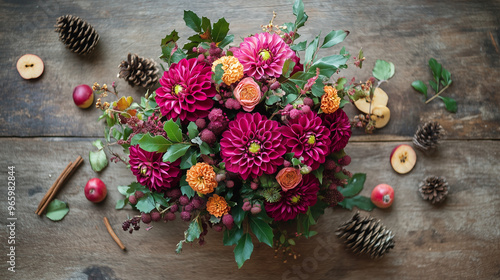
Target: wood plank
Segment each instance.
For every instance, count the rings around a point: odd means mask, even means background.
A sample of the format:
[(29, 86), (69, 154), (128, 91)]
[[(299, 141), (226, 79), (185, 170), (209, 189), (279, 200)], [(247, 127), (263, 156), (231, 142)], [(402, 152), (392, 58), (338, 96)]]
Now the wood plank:
[[(396, 200), (389, 210), (376, 209), (371, 213), (395, 233), (396, 247), (380, 261), (352, 255), (333, 234), (339, 224), (349, 219), (353, 212), (340, 209), (328, 209), (316, 228), (318, 235), (308, 240), (299, 240), (296, 250), (301, 254), (301, 258), (284, 263), (279, 259), (274, 259), (272, 248), (257, 243), (251, 259), (239, 270), (234, 262), (232, 248), (222, 246), (222, 234), (211, 231), (207, 236), (205, 246), (186, 245), (181, 255), (174, 254), (176, 244), (182, 237), (187, 224), (179, 220), (173, 222), (156, 224), (150, 231), (141, 230), (131, 235), (121, 230), (121, 222), (129, 215), (135, 215), (133, 210), (114, 210), (115, 203), (121, 196), (115, 186), (129, 184), (134, 178), (123, 164), (112, 164), (100, 174), (93, 173), (86, 157), (92, 147), (90, 139), (74, 139), (45, 138), (29, 139), (3, 138), (0, 147), (0, 179), (7, 182), (7, 166), (16, 166), (16, 275), (7, 272), (5, 261), (0, 272), (0, 279), (87, 279), (89, 274), (100, 279), (278, 279), (359, 279), (368, 276), (374, 279), (491, 279), (500, 277), (500, 191), (499, 164), (494, 164), (500, 156), (500, 147), (497, 141), (444, 141), (435, 156), (425, 156), (419, 153), (416, 168), (407, 175), (398, 175), (391, 169), (388, 158), (391, 151), (398, 143), (351, 143), (347, 150), (353, 159), (349, 169), (353, 172), (367, 172), (367, 180), (363, 192), (366, 196), (377, 183), (389, 183), (396, 189)], [(69, 203), (70, 212), (61, 222), (54, 222), (34, 214), (38, 202), (68, 162), (73, 160), (80, 154), (86, 160), (56, 197)], [(417, 192), (418, 183), (430, 174), (445, 176), (450, 184), (450, 195), (442, 206), (433, 206), (420, 198)], [(99, 177), (109, 186), (108, 198), (101, 204), (93, 204), (84, 199), (83, 186), (91, 177)], [(110, 238), (102, 221), (104, 215), (110, 219), (112, 226), (127, 248), (125, 253)], [(7, 209), (7, 188), (0, 188), (0, 208)], [(0, 231), (2, 254), (7, 252), (6, 231)], [(3, 228), (8, 222), (4, 215), (0, 222)]]
[[(184, 39), (192, 34), (182, 21), (182, 10), (191, 9), (214, 20), (224, 16), (231, 24), (231, 32), (238, 37), (258, 32), (260, 24), (267, 24), (274, 10), (278, 12), (277, 24), (292, 20), (290, 0), (269, 1), (259, 0), (250, 2), (204, 1), (179, 2), (149, 1), (139, 0), (107, 1), (105, 5), (95, 0), (73, 2), (39, 1), (3, 1), (0, 5), (0, 48), (0, 68), (7, 70), (0, 73), (2, 93), (0, 108), (0, 136), (101, 136), (102, 127), (94, 125), (99, 113), (96, 109), (81, 110), (74, 105), (71, 98), (73, 88), (78, 84), (109, 83), (116, 80), (117, 66), (130, 52), (158, 60), (160, 38), (175, 28)], [(376, 7), (367, 1), (315, 1), (305, 1), (305, 7), (310, 19), (302, 31), (302, 38), (310, 40), (320, 31), (325, 35), (332, 29), (345, 29), (352, 32), (343, 45), (354, 55), (362, 46), (367, 59), (362, 71), (356, 73), (356, 80), (367, 80), (377, 57), (394, 62), (396, 69), (396, 76), (383, 87), (390, 96), (389, 106), (393, 118), (387, 127), (378, 131), (375, 135), (410, 137), (420, 122), (431, 120), (439, 120), (448, 132), (447, 139), (498, 139), (500, 130), (500, 114), (497, 109), (500, 97), (496, 92), (500, 85), (500, 55), (498, 48), (500, 37), (499, 21), (500, 5), (499, 1), (442, 1), (438, 3), (413, 0), (404, 2), (393, 0), (378, 1)], [(53, 28), (56, 18), (65, 14), (74, 14), (90, 22), (101, 35), (101, 40), (93, 54), (86, 57), (79, 57), (64, 48)], [(458, 100), (458, 113), (452, 114), (445, 111), (440, 100), (424, 105), (419, 94), (410, 87), (412, 81), (418, 79), (427, 80), (432, 78), (426, 63), (430, 57), (434, 57), (452, 72), (454, 83), (445, 95)], [(16, 60), (25, 53), (35, 53), (45, 61), (46, 71), (40, 79), (33, 81), (22, 80), (15, 69)], [(142, 93), (141, 89), (131, 88), (118, 79), (120, 93), (138, 98)], [(355, 74), (350, 70), (340, 74), (349, 77)], [(338, 52), (340, 47), (322, 53)], [(351, 117), (357, 112), (349, 110)], [(364, 135), (360, 130), (355, 135)]]

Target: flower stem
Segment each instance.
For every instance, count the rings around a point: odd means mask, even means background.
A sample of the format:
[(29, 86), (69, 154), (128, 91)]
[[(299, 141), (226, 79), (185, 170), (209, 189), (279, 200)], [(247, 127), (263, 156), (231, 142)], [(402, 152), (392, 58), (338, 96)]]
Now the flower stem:
[(425, 104), (429, 103), (430, 102), (437, 97), (445, 90), (449, 87), (450, 84), (448, 84), (435, 95), (426, 101)]

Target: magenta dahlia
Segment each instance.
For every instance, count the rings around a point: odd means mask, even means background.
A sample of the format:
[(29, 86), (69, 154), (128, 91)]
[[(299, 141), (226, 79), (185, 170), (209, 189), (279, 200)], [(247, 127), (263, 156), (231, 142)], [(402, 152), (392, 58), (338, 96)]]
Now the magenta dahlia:
[(177, 183), (180, 171), (178, 167), (179, 161), (172, 163), (162, 161), (163, 154), (155, 152), (148, 152), (142, 149), (137, 145), (129, 147), (129, 163), (131, 166), (132, 173), (137, 177), (137, 181), (142, 185), (147, 187), (152, 191), (160, 191), (171, 188)]
[(217, 92), (211, 83), (211, 67), (206, 64), (198, 62), (196, 58), (190, 59), (183, 59), (177, 63), (173, 63), (167, 72), (166, 70), (160, 80), (161, 87), (156, 90), (156, 101), (160, 108), (162, 115), (169, 119), (177, 119), (195, 121), (200, 118), (206, 117), (213, 106), (214, 102), (211, 98), (215, 96)]
[(323, 126), (321, 118), (313, 111), (309, 111), (308, 113), (300, 115), (298, 118), (290, 120), (288, 126), (281, 127), (281, 131), (285, 139), (284, 143), (288, 150), (288, 152), (293, 152), (295, 158), (303, 157), (303, 163), (311, 167), (313, 171), (318, 168), (321, 164), (325, 162), (326, 157), (329, 153), (330, 147), (330, 131), (327, 127)]
[(331, 114), (321, 114), (323, 125), (327, 127), (330, 131), (330, 138), (331, 142), (330, 147), (330, 153), (333, 153), (342, 150), (347, 144), (352, 132), (351, 131), (350, 121), (346, 113), (342, 109), (338, 109), (338, 110)]
[(253, 179), (260, 176), (264, 173), (271, 174), (277, 171), (277, 167), (283, 164), (284, 160), (282, 156), (286, 153), (286, 149), (283, 144), (278, 122), (270, 120), (258, 113), (239, 113), (234, 120), (229, 123), (229, 128), (223, 132), (220, 143), (221, 149), (221, 155), (225, 164), (226, 170), (240, 174), (245, 181), (250, 175)]
[(268, 215), (277, 221), (286, 221), (294, 219), (300, 213), (306, 213), (309, 206), (315, 205), (317, 201), (317, 193), (319, 190), (319, 181), (313, 174), (308, 174), (303, 176), (300, 184), (296, 187), (287, 191), (281, 191), (281, 196), (280, 200), (274, 203), (265, 202), (265, 209)]
[(279, 35), (263, 32), (244, 39), (239, 48), (235, 48), (233, 52), (234, 57), (236, 57), (244, 67), (244, 73), (249, 76), (253, 77), (258, 80), (264, 76), (275, 77), (280, 77), (282, 73), (282, 69), (284, 64), (287, 59), (293, 58), (295, 54)]

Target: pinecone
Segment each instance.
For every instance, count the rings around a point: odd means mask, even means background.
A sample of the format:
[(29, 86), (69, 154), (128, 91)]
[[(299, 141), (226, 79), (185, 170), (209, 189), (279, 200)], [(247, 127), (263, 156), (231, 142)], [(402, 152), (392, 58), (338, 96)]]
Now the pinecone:
[(441, 125), (437, 122), (426, 122), (423, 126), (419, 126), (413, 138), (413, 142), (416, 147), (424, 151), (432, 150), (436, 148), (440, 139), (442, 135), (443, 129)]
[(419, 191), (421, 195), (424, 200), (429, 200), (432, 204), (439, 203), (445, 200), (448, 193), (449, 187), (445, 177), (429, 176), (421, 183), (419, 187)]
[(358, 211), (351, 219), (343, 224), (337, 229), (336, 234), (339, 238), (344, 239), (347, 246), (349, 248), (355, 253), (360, 254), (362, 253), (370, 255), (371, 258), (376, 259), (383, 257), (389, 250), (393, 248), (395, 243), (393, 239), (394, 235), (391, 231), (386, 229), (380, 221), (370, 217), (361, 217)]
[(120, 70), (118, 77), (126, 80), (132, 87), (136, 85), (141, 86), (145, 88), (149, 88), (155, 85), (158, 81), (158, 70), (154, 61), (150, 59), (140, 57), (136, 54), (130, 54), (129, 52), (127, 59), (121, 62), (119, 66)]
[(76, 16), (70, 15), (66, 15), (58, 18), (55, 27), (56, 27), (55, 31), (59, 33), (59, 37), (62, 42), (73, 52), (80, 54), (87, 54), (92, 52), (99, 40), (99, 36), (94, 28), (88, 23), (82, 19)]

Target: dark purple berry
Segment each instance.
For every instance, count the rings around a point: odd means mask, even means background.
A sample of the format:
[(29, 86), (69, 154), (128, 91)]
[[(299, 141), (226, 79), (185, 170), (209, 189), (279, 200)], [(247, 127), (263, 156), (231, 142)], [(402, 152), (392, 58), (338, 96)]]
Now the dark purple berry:
[(145, 194), (141, 191), (136, 191), (135, 193), (135, 197), (138, 199), (142, 198), (144, 195)]
[(230, 231), (234, 224), (234, 220), (233, 217), (229, 214), (225, 214), (224, 216), (223, 214), (222, 221), (223, 223)]
[(177, 204), (175, 204), (171, 206), (169, 210), (170, 210), (170, 212), (174, 213), (178, 211), (179, 207)]
[(157, 211), (153, 211), (155, 212), (151, 212), (151, 219), (156, 222), (159, 221), (160, 221), (161, 217), (161, 214)]
[(190, 221), (191, 217), (191, 213), (186, 211), (182, 211), (180, 214), (181, 219), (185, 221)]
[(194, 210), (194, 206), (190, 203), (191, 204), (188, 204), (183, 207), (183, 211), (192, 212)]
[(131, 205), (135, 205), (137, 203), (137, 199), (134, 195), (130, 195), (129, 198), (128, 198)]
[(220, 224), (214, 224), (212, 228), (217, 232), (221, 232), (223, 230), (223, 226)]
[(190, 203), (190, 199), (185, 195), (182, 195), (179, 199), (180, 204), (183, 206), (184, 206)]
[(142, 213), (141, 216), (142, 222), (147, 224), (151, 222), (152, 218), (151, 220), (151, 215), (148, 213)]
[(164, 220), (167, 221), (172, 221), (176, 219), (176, 215), (174, 213), (170, 212), (166, 212), (164, 216)]

